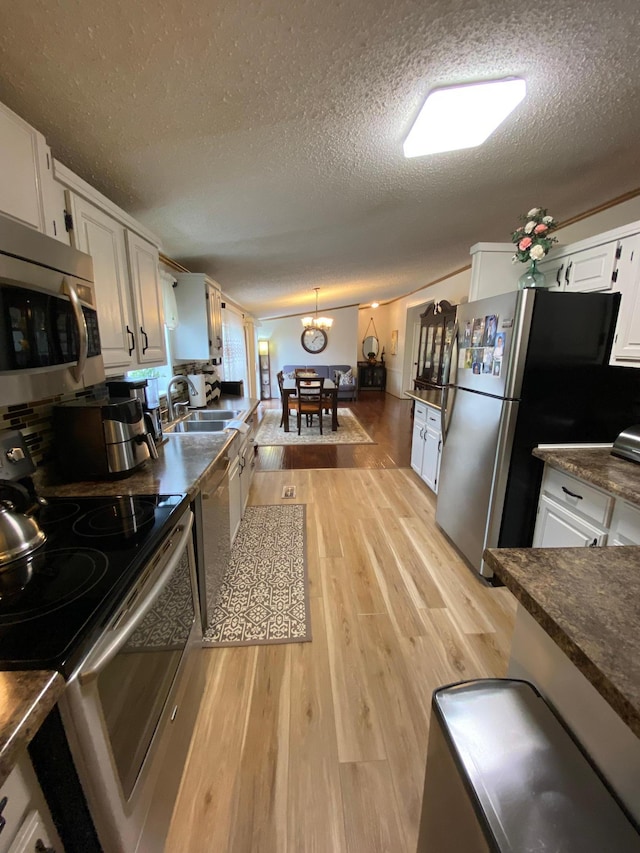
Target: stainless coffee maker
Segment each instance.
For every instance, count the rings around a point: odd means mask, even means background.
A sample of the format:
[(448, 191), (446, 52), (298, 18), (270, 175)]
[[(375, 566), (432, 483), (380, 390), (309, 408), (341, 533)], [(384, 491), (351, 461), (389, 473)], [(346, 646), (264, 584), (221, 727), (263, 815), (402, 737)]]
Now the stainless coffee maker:
[(150, 458), (157, 458), (157, 451), (153, 437), (147, 429), (141, 401), (137, 399), (113, 399), (96, 401), (81, 399), (53, 406), (54, 447), (61, 470), (69, 480), (121, 477), (126, 476)]
[(112, 381), (106, 383), (111, 399), (139, 399), (144, 411), (147, 430), (152, 436), (157, 446), (162, 440), (162, 425), (158, 384), (158, 380), (154, 378), (149, 379)]

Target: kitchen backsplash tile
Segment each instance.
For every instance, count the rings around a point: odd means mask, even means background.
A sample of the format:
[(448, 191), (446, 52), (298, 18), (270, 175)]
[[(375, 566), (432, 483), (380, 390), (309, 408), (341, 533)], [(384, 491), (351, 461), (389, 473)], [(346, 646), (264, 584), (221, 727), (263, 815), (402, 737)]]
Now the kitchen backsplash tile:
[(0, 407), (0, 429), (13, 429), (21, 431), (34, 461), (37, 466), (51, 462), (53, 458), (52, 408), (56, 404), (84, 397), (96, 399), (105, 395), (106, 387), (103, 383), (78, 392), (53, 397), (38, 401), (32, 401), (22, 404)]

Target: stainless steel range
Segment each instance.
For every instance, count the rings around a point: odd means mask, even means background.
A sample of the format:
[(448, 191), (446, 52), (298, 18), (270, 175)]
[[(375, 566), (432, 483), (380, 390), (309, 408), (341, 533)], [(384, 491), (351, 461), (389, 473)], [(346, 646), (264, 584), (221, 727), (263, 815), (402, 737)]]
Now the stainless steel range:
[[(0, 665), (6, 669), (58, 669), (68, 682), (59, 706), (67, 741), (97, 835), (99, 850), (130, 852), (143, 850), (149, 836), (156, 846), (166, 833), (203, 686), (199, 656), (201, 638), (192, 532), (193, 517), (185, 495), (122, 495), (114, 497), (53, 498), (35, 514), (47, 541), (0, 571)], [(78, 843), (65, 841), (65, 826), (59, 826), (64, 845), (74, 850)], [(56, 820), (56, 804), (49, 802)], [(6, 466), (7, 451), (0, 446)]]

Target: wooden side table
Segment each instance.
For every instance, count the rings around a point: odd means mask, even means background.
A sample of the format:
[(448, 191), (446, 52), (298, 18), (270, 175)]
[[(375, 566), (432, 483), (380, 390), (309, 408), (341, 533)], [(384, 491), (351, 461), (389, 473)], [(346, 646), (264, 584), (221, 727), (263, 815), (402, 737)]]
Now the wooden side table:
[(386, 368), (384, 364), (379, 362), (374, 364), (364, 362), (358, 362), (358, 390), (373, 390), (384, 391), (386, 388)]

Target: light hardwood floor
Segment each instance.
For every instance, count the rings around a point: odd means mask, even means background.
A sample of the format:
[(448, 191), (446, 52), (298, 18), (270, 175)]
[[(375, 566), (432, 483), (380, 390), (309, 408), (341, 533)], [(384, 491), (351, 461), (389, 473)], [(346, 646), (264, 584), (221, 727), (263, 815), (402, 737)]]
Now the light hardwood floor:
[(251, 504), (280, 504), (283, 485), (296, 485), (296, 501), (307, 505), (307, 545), (313, 641), (309, 643), (205, 650), (207, 685), (166, 846), (167, 853), (210, 851), (217, 853), (415, 853), (426, 756), (431, 693), (439, 685), (470, 678), (504, 675), (515, 610), (514, 600), (506, 588), (490, 588), (472, 573), (434, 525), (435, 498), (409, 468), (339, 468), (335, 469), (266, 471), (255, 474)]

